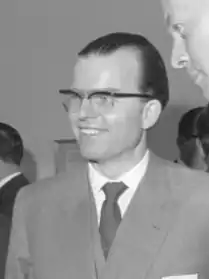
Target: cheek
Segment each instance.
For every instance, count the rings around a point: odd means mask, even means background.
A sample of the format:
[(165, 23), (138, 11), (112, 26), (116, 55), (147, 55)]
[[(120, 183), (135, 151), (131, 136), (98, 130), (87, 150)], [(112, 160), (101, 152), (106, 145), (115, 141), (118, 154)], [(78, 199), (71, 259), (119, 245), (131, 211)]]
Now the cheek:
[(196, 65), (198, 67), (202, 70), (208, 74), (209, 74), (209, 35), (207, 36), (203, 33), (202, 32), (197, 30), (197, 31), (193, 36), (188, 43), (187, 48), (188, 46), (188, 51), (193, 61)]
[(199, 56), (200, 64), (203, 70), (207, 75), (208, 77), (209, 75), (209, 38), (208, 36), (207, 41), (206, 40), (201, 44), (201, 48), (199, 50)]
[(68, 116), (71, 126), (71, 127), (76, 138), (78, 137), (78, 132), (77, 125), (78, 119), (75, 115), (69, 114)]
[(121, 115), (119, 118), (118, 116), (116, 117), (113, 116), (108, 119), (107, 120), (111, 135), (114, 135), (114, 139), (118, 140), (118, 142), (122, 142), (122, 139), (126, 139), (126, 141), (137, 138), (140, 134), (141, 128), (141, 118), (139, 114), (132, 114), (128, 115)]
[(209, 50), (209, 46), (203, 45), (200, 47), (199, 48), (196, 44), (196, 47), (192, 49), (191, 50), (194, 60), (195, 63), (198, 69), (201, 70), (208, 75), (209, 75), (209, 53), (208, 48)]

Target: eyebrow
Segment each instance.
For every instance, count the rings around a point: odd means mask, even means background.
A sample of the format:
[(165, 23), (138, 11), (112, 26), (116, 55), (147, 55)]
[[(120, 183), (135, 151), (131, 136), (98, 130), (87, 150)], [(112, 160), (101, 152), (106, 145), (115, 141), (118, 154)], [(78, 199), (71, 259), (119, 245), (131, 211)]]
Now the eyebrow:
[(174, 32), (180, 33), (181, 29), (181, 27), (184, 25), (180, 22), (178, 22), (173, 24), (171, 20), (171, 16), (169, 15), (167, 15), (165, 19), (167, 27), (171, 30), (176, 31)]
[(181, 33), (182, 29), (180, 28), (184, 27), (182, 23), (178, 22), (180, 23), (176, 23), (171, 26), (172, 30), (173, 30), (178, 33)]

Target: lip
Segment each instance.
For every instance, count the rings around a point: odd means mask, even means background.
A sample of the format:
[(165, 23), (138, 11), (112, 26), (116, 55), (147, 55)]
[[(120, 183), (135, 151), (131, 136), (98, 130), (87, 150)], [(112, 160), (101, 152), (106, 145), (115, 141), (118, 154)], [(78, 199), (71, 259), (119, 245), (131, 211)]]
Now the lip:
[(194, 81), (195, 81), (195, 84), (200, 84), (202, 81), (203, 77), (200, 73), (199, 75), (197, 75)]
[(78, 128), (81, 130), (92, 130), (103, 131), (106, 130), (101, 128), (90, 126), (79, 126)]
[(196, 74), (193, 78), (195, 84), (200, 85), (202, 83), (204, 76), (202, 72), (200, 72)]
[(201, 83), (203, 77), (203, 73), (200, 71), (189, 71), (189, 74), (192, 79), (193, 80), (195, 84), (197, 84)]
[(83, 134), (90, 136), (96, 136), (102, 133), (103, 132), (107, 131), (105, 130), (100, 128), (90, 127), (79, 127), (80, 132)]

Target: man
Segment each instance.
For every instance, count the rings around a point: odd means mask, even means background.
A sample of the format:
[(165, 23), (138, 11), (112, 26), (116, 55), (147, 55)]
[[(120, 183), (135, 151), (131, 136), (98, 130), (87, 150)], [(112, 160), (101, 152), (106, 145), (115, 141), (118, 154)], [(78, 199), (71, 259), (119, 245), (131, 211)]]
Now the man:
[(162, 0), (163, 9), (169, 32), (170, 32), (173, 38), (173, 45), (171, 61), (173, 68), (186, 68), (189, 74), (196, 84), (202, 88), (204, 96), (209, 100), (209, 51), (208, 53), (209, 45), (209, 0)]
[(202, 278), (208, 278), (209, 242), (208, 238), (209, 228), (208, 216), (209, 208), (209, 177), (205, 174), (196, 172), (157, 157), (147, 148), (147, 132), (159, 119), (162, 110), (168, 102), (168, 82), (165, 67), (160, 55), (153, 45), (142, 36), (128, 33), (112, 33), (96, 39), (79, 52), (75, 68), (71, 89), (60, 91), (68, 97), (69, 118), (84, 161), (70, 162), (68, 172), (26, 188), (19, 193), (16, 204), (7, 265), (7, 279), (37, 278), (42, 279), (64, 279), (69, 278), (84, 279), (128, 279), (155, 279), (178, 274), (201, 274)]
[[(199, 137), (199, 132), (197, 126), (198, 117), (204, 109), (203, 107), (197, 107), (188, 111), (184, 114), (182, 116), (179, 122), (178, 129), (178, 133), (176, 141), (177, 145), (179, 149), (179, 157), (175, 162), (182, 164), (192, 169), (207, 170), (207, 165), (205, 161), (205, 154), (202, 147), (201, 141)], [(202, 131), (203, 133), (204, 135), (204, 131)]]
[(23, 156), (23, 143), (21, 137), (16, 129), (9, 125), (4, 123), (0, 123), (0, 278), (4, 278), (4, 273), (5, 261), (7, 254), (8, 239), (9, 235), (10, 227), (12, 216), (14, 202), (17, 194), (20, 188), (30, 183), (21, 172), (19, 167)]

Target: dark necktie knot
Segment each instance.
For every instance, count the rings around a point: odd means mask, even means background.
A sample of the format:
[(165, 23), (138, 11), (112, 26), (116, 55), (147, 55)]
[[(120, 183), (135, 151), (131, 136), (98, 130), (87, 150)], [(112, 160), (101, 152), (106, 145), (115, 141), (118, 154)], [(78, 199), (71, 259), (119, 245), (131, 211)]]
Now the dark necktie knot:
[(127, 186), (122, 182), (109, 182), (104, 185), (102, 189), (105, 195), (107, 201), (110, 202), (117, 202), (119, 198), (122, 194), (127, 188)]

